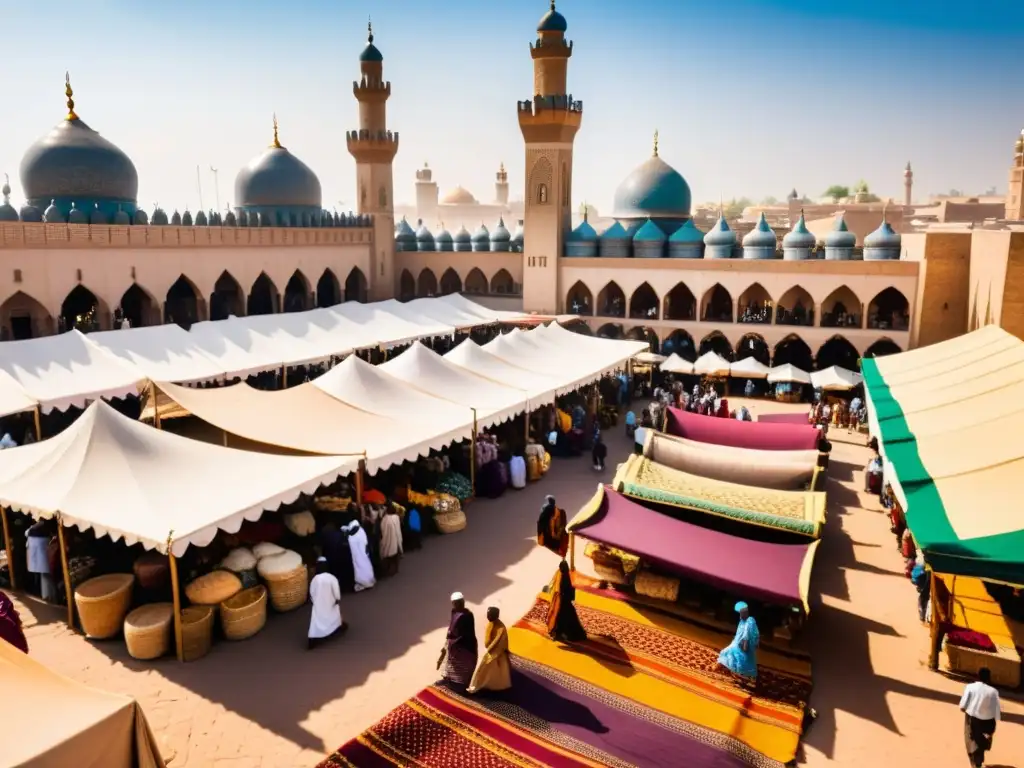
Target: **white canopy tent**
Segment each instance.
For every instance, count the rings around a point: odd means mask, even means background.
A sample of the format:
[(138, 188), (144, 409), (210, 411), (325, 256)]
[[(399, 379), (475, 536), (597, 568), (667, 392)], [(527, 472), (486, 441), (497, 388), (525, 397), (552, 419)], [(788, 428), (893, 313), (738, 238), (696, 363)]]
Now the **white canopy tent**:
[(117, 398), (138, 394), (138, 383), (147, 377), (140, 370), (88, 341), (85, 335), (76, 330), (61, 334), (33, 339), (0, 343), (0, 369), (14, 379), (27, 396), (38, 403), (42, 411), (63, 410), (73, 406), (83, 407), (92, 401), (102, 398)]
[(811, 384), (817, 389), (828, 391), (842, 391), (852, 389), (863, 382), (863, 378), (860, 374), (838, 366), (834, 366), (820, 371), (810, 373)]
[(281, 355), (275, 342), (253, 332), (243, 324), (238, 323), (239, 318), (230, 317), (225, 320), (200, 322), (192, 325), (189, 332), (201, 350), (216, 361), (225, 370), (227, 378), (244, 378), (252, 374), (279, 369), (284, 364), (283, 360), (275, 359)]
[(730, 372), (730, 363), (714, 351), (709, 351), (699, 357), (694, 363), (694, 373), (698, 375), (713, 376), (728, 376)]
[(137, 368), (144, 376), (152, 380), (170, 380), (181, 383), (192, 383), (219, 380), (225, 377), (226, 372), (222, 364), (203, 351), (193, 336), (176, 324), (163, 325), (97, 332), (88, 335), (87, 340)]
[(26, 393), (18, 382), (14, 378), (4, 371), (0, 371), (0, 417), (35, 409), (38, 403)]
[(766, 378), (771, 370), (769, 366), (763, 364), (755, 358), (751, 356), (730, 364), (730, 375), (739, 378), (755, 379)]
[(767, 379), (768, 383), (772, 384), (777, 383), (786, 383), (811, 384), (811, 377), (809, 373), (788, 363), (780, 366), (773, 367), (768, 374)]
[(388, 348), (405, 344), (419, 339), (440, 336), (452, 336), (456, 329), (450, 325), (422, 318), (415, 320), (407, 319), (384, 309), (377, 304), (362, 304), (355, 302), (346, 302), (326, 310), (372, 330), (375, 337), (377, 346)]
[(641, 352), (633, 356), (633, 360), (642, 364), (655, 365), (660, 365), (668, 359), (666, 356), (651, 352), (645, 351), (646, 352)]
[(675, 353), (671, 353), (659, 367), (662, 372), (681, 374), (692, 374), (694, 370), (694, 364)]
[(308, 313), (257, 315), (242, 318), (232, 317), (219, 321), (210, 321), (194, 324), (191, 332), (198, 335), (202, 344), (210, 334), (218, 334), (248, 352), (250, 370), (271, 370), (285, 366), (297, 366), (321, 362), (335, 355), (347, 354), (352, 348), (340, 334), (333, 339), (327, 339), (328, 332), (314, 326), (301, 316)]
[(455, 348), (446, 354), (444, 358), (477, 375), (498, 383), (526, 392), (531, 407), (554, 402), (558, 383), (552, 378), (513, 365), (485, 350), (470, 339), (466, 339)]
[(497, 321), (490, 321), (477, 314), (462, 309), (449, 303), (432, 298), (422, 298), (404, 302), (394, 302), (398, 307), (389, 306), (388, 311), (405, 311), (420, 317), (428, 318), (434, 322), (453, 327), (457, 330), (468, 330), (478, 326), (490, 324)]
[(152, 428), (121, 415), (105, 403), (95, 402), (76, 422), (54, 438), (0, 452), (0, 504), (41, 519), (59, 516), (63, 522), (94, 533), (163, 552), (181, 556), (190, 545), (207, 546), (219, 530), (236, 533), (245, 520), (257, 520), (265, 510), (274, 509), (356, 470), (358, 459), (333, 456), (294, 457), (246, 452), (196, 441)]
[(607, 339), (590, 336), (573, 332), (556, 323), (546, 324), (527, 332), (515, 329), (509, 334), (522, 334), (527, 338), (541, 339), (556, 344), (563, 350), (571, 352), (580, 348), (588, 350), (587, 358), (594, 364), (602, 365), (600, 374), (623, 366), (632, 356), (649, 351), (649, 344), (644, 341)]
[(497, 310), (486, 307), (459, 294), (452, 294), (433, 299), (433, 301), (447, 304), (455, 307), (466, 313), (480, 317), (483, 322), (518, 322), (529, 318), (531, 316), (521, 312)]

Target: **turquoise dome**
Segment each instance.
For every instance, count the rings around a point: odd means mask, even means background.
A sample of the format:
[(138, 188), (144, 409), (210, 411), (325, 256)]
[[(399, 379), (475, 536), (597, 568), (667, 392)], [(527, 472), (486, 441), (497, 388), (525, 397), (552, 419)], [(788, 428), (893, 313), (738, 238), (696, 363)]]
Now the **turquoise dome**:
[(149, 218), (144, 209), (138, 208), (135, 213), (133, 221), (134, 225), (145, 226), (149, 224)]
[(194, 221), (192, 215), (187, 207), (181, 219), (181, 225), (190, 227), (194, 225)]
[(89, 218), (90, 224), (97, 225), (104, 225), (108, 223), (108, 220), (105, 214), (99, 208), (98, 204), (94, 204), (94, 208), (90, 213)]
[(182, 226), (182, 216), (176, 209), (172, 215), (169, 223), (173, 226)]
[(567, 22), (564, 16), (556, 10), (554, 0), (552, 0), (549, 11), (538, 21), (537, 32), (558, 32), (565, 33), (567, 30)]
[(450, 232), (443, 228), (437, 233), (434, 239), (436, 243), (440, 244), (443, 243), (453, 243), (453, 238)]
[(655, 154), (629, 174), (616, 190), (614, 201), (614, 217), (621, 219), (663, 218), (672, 219), (687, 219), (690, 215), (692, 196), (688, 183), (679, 173)]
[(683, 226), (676, 230), (669, 238), (669, 242), (675, 244), (700, 244), (704, 242), (704, 233), (696, 227), (692, 219), (688, 219)]
[(856, 235), (848, 230), (844, 215), (841, 211), (837, 216), (832, 230), (825, 237), (824, 242), (826, 247), (835, 248), (852, 248), (856, 246)]
[(434, 238), (432, 234), (426, 226), (426, 225), (421, 222), (419, 227), (415, 233), (415, 238), (417, 243), (425, 243), (434, 244)]
[(359, 62), (383, 62), (383, 56), (379, 49), (374, 44), (374, 36), (372, 32), (372, 25), (368, 25), (368, 31), (367, 44), (359, 56)]
[(237, 219), (233, 211), (229, 210), (224, 217), (224, 225), (230, 227), (235, 227), (237, 224)]
[(756, 227), (745, 235), (742, 243), (745, 248), (777, 248), (778, 243), (776, 235), (769, 225), (763, 212), (762, 212)]
[(472, 237), (463, 224), (454, 236), (454, 242), (462, 244), (468, 244), (472, 242)]
[(598, 236), (596, 231), (585, 217), (582, 223), (568, 235), (568, 240), (578, 242), (597, 242)]
[(490, 240), (490, 234), (485, 225), (482, 222), (478, 229), (472, 236), (471, 242), (475, 244), (489, 244)]
[(75, 203), (72, 203), (70, 212), (69, 213), (67, 221), (70, 224), (89, 224), (89, 219), (85, 212), (76, 207)]
[(665, 242), (667, 238), (664, 232), (649, 218), (637, 231), (633, 238), (633, 242), (645, 242), (654, 243)]
[(516, 228), (512, 236), (511, 242), (515, 245), (521, 248), (524, 241), (524, 233), (523, 222), (520, 220), (517, 224)]
[(19, 213), (19, 217), (22, 222), (38, 223), (43, 221), (43, 216), (38, 207), (27, 204), (20, 209)]
[(416, 250), (417, 240), (416, 234), (407, 221), (403, 216), (396, 228), (395, 236), (395, 240), (399, 250), (406, 251), (412, 251)]
[(65, 223), (66, 221), (60, 210), (56, 205), (52, 199), (50, 203), (43, 213), (43, 220), (47, 223)]
[(884, 218), (881, 225), (873, 232), (864, 238), (864, 248), (901, 248), (901, 236), (892, 229), (891, 225)]
[(168, 225), (169, 221), (166, 213), (161, 207), (156, 207), (150, 219), (151, 225)]
[(304, 163), (276, 142), (239, 172), (235, 182), (235, 196), (238, 208), (290, 208), (294, 207), (313, 208), (319, 212), (322, 207), (322, 196), (321, 185), (315, 173)]
[(615, 222), (601, 233), (600, 238), (601, 240), (612, 241), (622, 241), (631, 239), (623, 225), (619, 222)]
[(131, 224), (132, 220), (131, 216), (121, 208), (115, 214), (113, 221), (113, 224), (117, 226), (127, 226)]
[(723, 214), (708, 233), (704, 237), (704, 244), (710, 246), (730, 246), (735, 245), (737, 240), (735, 232), (731, 230)]
[(197, 212), (194, 221), (194, 226), (209, 226), (209, 220), (206, 213), (201, 210)]
[(814, 247), (816, 243), (816, 236), (807, 229), (804, 215), (802, 212), (799, 219), (789, 232), (783, 238), (782, 244), (784, 248), (805, 248), (809, 249)]
[(511, 242), (511, 235), (505, 225), (502, 217), (500, 217), (496, 227), (489, 235), (490, 242), (499, 243)]

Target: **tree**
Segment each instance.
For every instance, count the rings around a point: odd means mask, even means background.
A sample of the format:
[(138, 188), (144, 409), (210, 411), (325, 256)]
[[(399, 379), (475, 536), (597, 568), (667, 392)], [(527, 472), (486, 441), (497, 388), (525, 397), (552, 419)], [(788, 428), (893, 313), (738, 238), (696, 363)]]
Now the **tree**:
[(767, 206), (773, 206), (777, 205), (779, 201), (776, 197), (772, 196), (767, 196), (761, 200), (760, 205)]
[(854, 188), (854, 194), (866, 194), (870, 192), (868, 184), (865, 180), (861, 179), (857, 183)]
[(849, 187), (841, 185), (832, 185), (824, 192), (824, 196), (832, 199), (834, 203), (839, 204), (840, 199), (845, 198), (850, 196), (850, 191)]
[(723, 213), (726, 219), (736, 219), (741, 216), (745, 208), (750, 206), (753, 202), (748, 198), (742, 197), (738, 199), (735, 198), (724, 205)]

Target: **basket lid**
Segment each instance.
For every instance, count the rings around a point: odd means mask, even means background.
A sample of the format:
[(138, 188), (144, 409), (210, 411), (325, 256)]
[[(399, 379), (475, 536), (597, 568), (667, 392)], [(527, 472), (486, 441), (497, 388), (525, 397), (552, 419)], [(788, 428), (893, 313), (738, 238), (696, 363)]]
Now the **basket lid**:
[(106, 596), (119, 591), (134, 582), (134, 574), (116, 573), (99, 576), (89, 579), (78, 586), (75, 590), (75, 594), (88, 598), (97, 598)]
[(155, 603), (141, 606), (131, 611), (125, 619), (125, 625), (137, 629), (143, 629), (165, 625), (173, 619), (173, 605), (169, 603)]

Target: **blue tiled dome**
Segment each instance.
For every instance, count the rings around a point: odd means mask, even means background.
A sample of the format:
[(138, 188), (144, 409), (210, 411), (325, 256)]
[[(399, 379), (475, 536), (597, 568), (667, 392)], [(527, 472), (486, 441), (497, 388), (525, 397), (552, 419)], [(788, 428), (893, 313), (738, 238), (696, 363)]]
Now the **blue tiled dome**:
[(429, 230), (421, 221), (419, 226), (415, 233), (415, 239), (418, 244), (422, 244), (426, 243), (433, 244), (434, 240), (433, 234)]
[(555, 1), (551, 0), (550, 10), (540, 19), (537, 29), (538, 32), (558, 32), (565, 33), (567, 30), (567, 22), (564, 16), (557, 11), (555, 7)]
[(235, 183), (235, 196), (238, 208), (267, 207), (284, 208), (296, 206), (311, 207), (319, 210), (322, 206), (322, 196), (321, 185), (316, 175), (310, 168), (284, 148), (279, 146), (271, 146), (238, 173)]
[(150, 219), (152, 225), (168, 225), (169, 221), (166, 213), (161, 207), (156, 207)]
[(489, 236), (490, 242), (499, 243), (503, 243), (510, 242), (511, 238), (511, 234), (506, 227), (502, 217), (500, 217), (497, 225), (493, 231), (491, 231)]
[(383, 62), (383, 56), (379, 49), (374, 44), (374, 37), (372, 31), (372, 26), (368, 24), (368, 31), (367, 44), (359, 56), (360, 62)]
[(14, 222), (18, 221), (18, 213), (10, 203), (9, 199), (11, 191), (9, 184), (5, 181), (4, 186), (0, 188), (0, 192), (3, 196), (3, 202), (0, 206), (0, 221)]
[(138, 208), (134, 214), (133, 223), (139, 226), (146, 226), (149, 222), (149, 218), (144, 210)]
[(108, 219), (99, 208), (98, 204), (94, 204), (94, 208), (90, 213), (89, 218), (90, 224), (97, 225), (103, 225), (108, 223)]
[(65, 223), (64, 215), (60, 211), (53, 200), (45, 210), (43, 214), (43, 218), (46, 223)]
[(645, 242), (654, 243), (665, 242), (667, 238), (665, 234), (651, 219), (648, 219), (637, 231), (633, 238), (633, 242)]
[(782, 244), (784, 248), (813, 248), (816, 243), (816, 236), (807, 229), (804, 215), (802, 212), (796, 224), (792, 228), (783, 238)]
[(901, 248), (901, 236), (892, 229), (891, 225), (884, 218), (881, 225), (873, 232), (868, 235), (864, 238), (864, 248), (888, 248), (897, 249)]
[(723, 214), (718, 220), (708, 233), (704, 237), (704, 244), (710, 246), (728, 246), (735, 245), (737, 240), (735, 232), (729, 226)]
[(121, 208), (115, 213), (113, 220), (113, 224), (117, 226), (128, 226), (131, 224), (132, 220), (131, 216)]
[(201, 210), (196, 213), (194, 221), (195, 226), (208, 226), (210, 222), (205, 212)]
[(601, 233), (600, 239), (604, 241), (622, 241), (631, 239), (624, 226), (619, 222), (615, 222)]
[(170, 224), (174, 226), (182, 226), (182, 216), (176, 209), (172, 215), (170, 220)]
[(38, 223), (43, 221), (43, 216), (38, 207), (27, 204), (20, 209), (19, 213), (19, 217), (22, 222)]
[(228, 210), (224, 217), (224, 225), (230, 227), (235, 227), (237, 224), (237, 219), (233, 211)]
[(616, 190), (614, 201), (614, 216), (621, 219), (652, 218), (684, 219), (689, 217), (692, 197), (690, 188), (684, 177), (655, 154), (629, 174)]
[(67, 220), (69, 224), (89, 224), (89, 217), (81, 209), (77, 208), (75, 203), (72, 204)]
[(825, 237), (824, 242), (826, 247), (835, 248), (853, 248), (856, 244), (856, 235), (848, 230), (844, 215), (841, 211), (837, 216), (832, 230)]
[(701, 244), (704, 240), (704, 233), (696, 227), (692, 219), (688, 219), (683, 226), (676, 230), (669, 238), (669, 242), (675, 244)]
[(763, 211), (755, 228), (746, 234), (743, 239), (743, 244), (744, 248), (777, 248), (778, 243), (776, 235), (769, 225)]
[(568, 238), (570, 241), (581, 242), (598, 242), (598, 235), (596, 231), (585, 217), (581, 224), (569, 233)]
[(472, 242), (472, 237), (463, 224), (453, 237), (455, 243), (468, 244)]
[(485, 225), (482, 222), (478, 229), (472, 236), (472, 240), (473, 244), (489, 244), (490, 238), (490, 234)]
[(442, 224), (442, 229), (438, 232), (434, 239), (436, 244), (449, 243), (453, 243), (453, 237), (449, 231), (443, 228)]
[(521, 250), (524, 242), (524, 233), (523, 222), (520, 220), (517, 224), (516, 228), (512, 236), (511, 243), (515, 246), (517, 250)]
[(399, 250), (406, 250), (411, 251), (416, 249), (417, 238), (415, 232), (409, 224), (407, 220), (403, 217), (398, 224), (396, 228), (395, 237), (396, 244), (399, 246)]
[(181, 218), (181, 226), (193, 226), (194, 222), (192, 215), (187, 208)]

